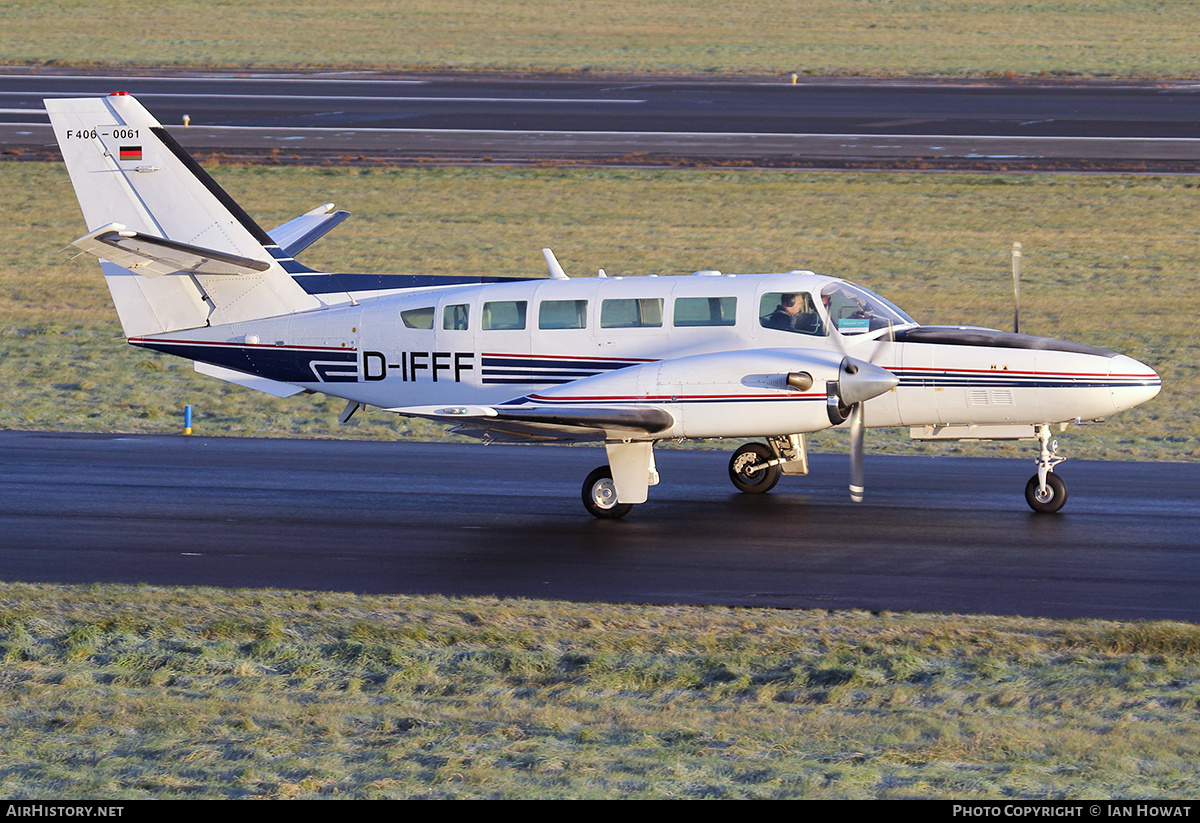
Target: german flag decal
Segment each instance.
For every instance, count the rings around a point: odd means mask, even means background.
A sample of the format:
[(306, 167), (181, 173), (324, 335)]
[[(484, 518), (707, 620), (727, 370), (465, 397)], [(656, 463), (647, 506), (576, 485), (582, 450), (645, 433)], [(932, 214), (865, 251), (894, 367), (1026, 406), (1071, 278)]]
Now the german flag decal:
[(123, 161), (140, 161), (142, 158), (142, 150), (141, 146), (121, 146), (119, 149), (119, 159)]

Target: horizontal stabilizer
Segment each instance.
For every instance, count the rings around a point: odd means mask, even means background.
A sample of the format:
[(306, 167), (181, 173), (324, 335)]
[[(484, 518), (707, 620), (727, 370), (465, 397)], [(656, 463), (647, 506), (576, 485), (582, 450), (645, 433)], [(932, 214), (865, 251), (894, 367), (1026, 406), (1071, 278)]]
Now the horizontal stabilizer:
[(271, 230), (267, 233), (287, 255), (293, 257), (316, 241), (351, 215), (346, 210), (334, 210), (334, 203), (326, 203)]
[(279, 398), (287, 397), (300, 393), (303, 389), (292, 384), (279, 382), (258, 376), (219, 366), (195, 361), (194, 370), (198, 373), (248, 388), (263, 392)]
[(270, 263), (237, 255), (143, 234), (129, 229), (118, 223), (110, 223), (74, 241), (72, 245), (143, 276), (150, 277), (177, 273), (219, 275), (261, 274), (271, 268)]

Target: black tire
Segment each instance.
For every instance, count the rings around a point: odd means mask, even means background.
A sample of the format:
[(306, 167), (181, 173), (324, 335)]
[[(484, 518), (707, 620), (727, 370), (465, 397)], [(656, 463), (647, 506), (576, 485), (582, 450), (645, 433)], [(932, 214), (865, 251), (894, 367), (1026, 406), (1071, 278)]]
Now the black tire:
[(1038, 492), (1040, 484), (1038, 476), (1034, 475), (1026, 485), (1025, 496), (1028, 504), (1035, 512), (1044, 513), (1056, 513), (1065, 505), (1068, 495), (1065, 482), (1055, 474), (1048, 473), (1046, 479), (1048, 494), (1044, 499), (1039, 499)]
[(782, 474), (782, 469), (778, 464), (753, 471), (746, 471), (748, 467), (775, 459), (775, 455), (769, 447), (760, 443), (751, 443), (741, 447), (734, 452), (729, 463), (729, 476), (734, 486), (741, 492), (751, 494), (759, 494), (768, 492), (776, 485)]
[(582, 500), (587, 511), (595, 517), (602, 519), (618, 519), (626, 515), (632, 508), (632, 504), (617, 503), (615, 486), (612, 481), (612, 474), (609, 466), (605, 465), (597, 468), (588, 475), (582, 487)]

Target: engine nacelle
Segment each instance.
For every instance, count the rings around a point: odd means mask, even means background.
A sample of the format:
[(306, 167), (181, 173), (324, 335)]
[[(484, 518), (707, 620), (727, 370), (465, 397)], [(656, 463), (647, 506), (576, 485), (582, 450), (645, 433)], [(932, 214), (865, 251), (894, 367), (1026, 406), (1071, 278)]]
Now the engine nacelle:
[(838, 403), (852, 404), (888, 390), (898, 382), (892, 374), (869, 363), (832, 352), (772, 349), (710, 353), (648, 363), (577, 381), (536, 393), (535, 401), (592, 406), (657, 406), (671, 413), (676, 425), (655, 435), (655, 439), (770, 436), (817, 431), (837, 424), (825, 410), (832, 390)]

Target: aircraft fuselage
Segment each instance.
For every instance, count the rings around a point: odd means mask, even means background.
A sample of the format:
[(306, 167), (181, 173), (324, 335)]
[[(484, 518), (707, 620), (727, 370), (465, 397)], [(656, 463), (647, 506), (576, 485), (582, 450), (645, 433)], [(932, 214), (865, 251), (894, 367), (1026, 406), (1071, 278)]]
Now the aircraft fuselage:
[[(900, 378), (897, 386), (866, 402), (866, 425), (924, 427), (932, 434), (957, 432), (966, 436), (1033, 437), (1033, 424), (1100, 418), (1142, 403), (1158, 392), (1159, 378), (1149, 367), (1120, 354), (1063, 341), (975, 329), (928, 327), (892, 322), (879, 329), (844, 334), (818, 296), (823, 288), (845, 282), (801, 271), (783, 274), (553, 279), (422, 288), (336, 304), (324, 309), (273, 318), (132, 339), (135, 344), (373, 406), (399, 408), (418, 405), (501, 404), (553, 389), (565, 404), (570, 395), (561, 388), (586, 376), (589, 404), (656, 403), (694, 424), (677, 426), (653, 438), (773, 435), (813, 429), (799, 423), (814, 416), (795, 410), (825, 401), (823, 384), (801, 393), (770, 381), (787, 368), (790, 349), (802, 350), (795, 367), (818, 351), (837, 359), (846, 354), (878, 365)], [(820, 326), (805, 333), (768, 327), (763, 308), (784, 294), (808, 294)], [(698, 402), (723, 401), (711, 426), (686, 409)], [(764, 360), (762, 382), (747, 376), (747, 358), (754, 351)]]

